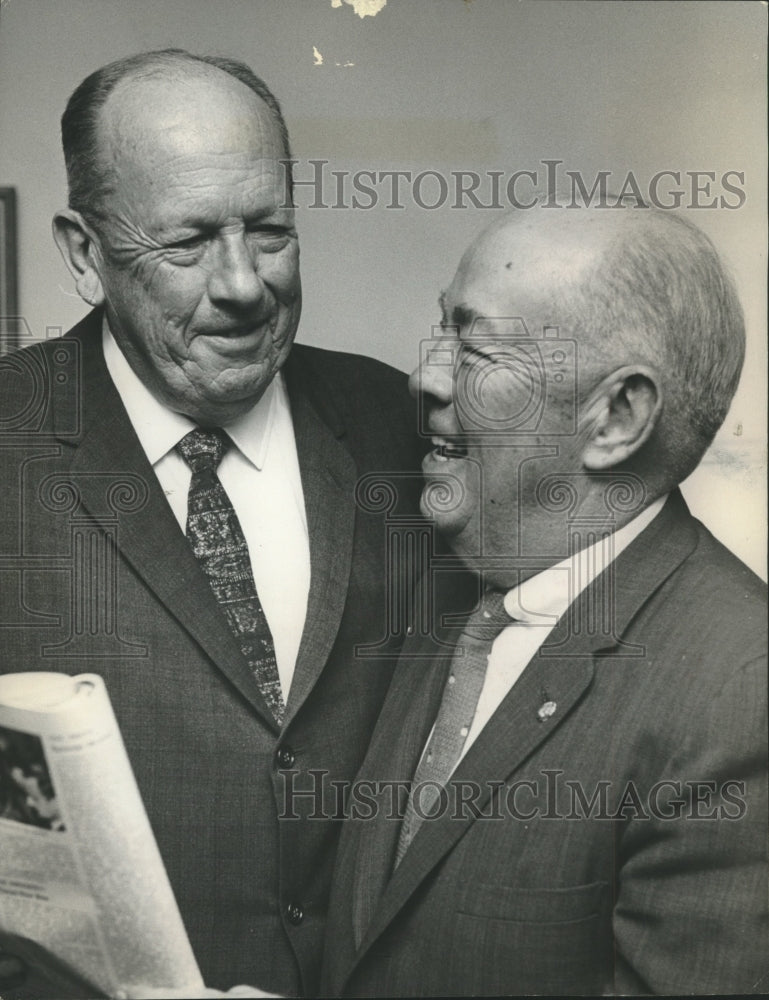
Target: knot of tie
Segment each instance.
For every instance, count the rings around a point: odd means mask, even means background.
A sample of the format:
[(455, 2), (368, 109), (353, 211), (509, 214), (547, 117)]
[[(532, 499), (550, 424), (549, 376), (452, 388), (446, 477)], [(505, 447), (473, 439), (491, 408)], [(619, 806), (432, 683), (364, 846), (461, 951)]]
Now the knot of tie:
[(228, 436), (220, 427), (207, 430), (195, 428), (183, 437), (176, 447), (178, 452), (194, 473), (206, 471), (215, 472), (230, 444)]
[(490, 642), (507, 626), (514, 621), (504, 608), (505, 594), (497, 590), (486, 590), (483, 596), (480, 605), (469, 617), (462, 630), (462, 638), (466, 637), (483, 642)]

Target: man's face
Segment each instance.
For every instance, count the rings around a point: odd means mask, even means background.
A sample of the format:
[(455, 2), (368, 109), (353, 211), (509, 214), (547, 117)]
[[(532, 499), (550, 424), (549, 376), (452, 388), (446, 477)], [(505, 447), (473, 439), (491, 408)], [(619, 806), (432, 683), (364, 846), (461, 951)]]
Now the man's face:
[(204, 76), (172, 81), (153, 79), (130, 82), (112, 94), (104, 110), (103, 143), (114, 167), (116, 183), (105, 207), (108, 217), (98, 233), (98, 271), (111, 330), (135, 371), (160, 401), (204, 424), (225, 424), (250, 408), (260, 397), (290, 352), (301, 310), (299, 250), (292, 209), (286, 206), (284, 167), (278, 162), (285, 155), (278, 130), (265, 104), (244, 85), (218, 70)]
[(434, 447), (423, 460), (425, 483), (421, 508), (449, 540), (453, 551), (472, 565), (488, 564), (488, 558), (520, 555), (547, 556), (549, 543), (548, 516), (537, 495), (537, 483), (545, 472), (579, 470), (578, 442), (575, 435), (574, 381), (554, 380), (537, 342), (541, 342), (543, 327), (556, 323), (553, 300), (521, 255), (492, 241), (491, 245), (472, 250), (464, 257), (451, 285), (441, 297), (443, 336), (426, 345), (422, 363), (411, 377), (411, 390), (422, 402), (424, 419)]

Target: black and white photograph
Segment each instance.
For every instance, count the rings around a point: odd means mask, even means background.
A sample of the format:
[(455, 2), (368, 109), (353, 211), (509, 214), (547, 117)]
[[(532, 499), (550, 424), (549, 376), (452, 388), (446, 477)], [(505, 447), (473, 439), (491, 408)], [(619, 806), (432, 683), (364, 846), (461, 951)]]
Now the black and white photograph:
[(63, 831), (65, 828), (41, 739), (36, 735), (0, 726), (0, 819), (9, 820), (49, 830)]
[[(181, 921), (173, 924), (185, 971), (159, 954), (119, 984), (120, 997), (303, 997), (699, 995), (769, 994), (769, 874), (767, 844), (767, 4), (749, 0), (0, 0), (0, 673), (95, 674), (105, 686)], [(5, 1000), (93, 997), (93, 974), (64, 946), (66, 915), (50, 910), (45, 938), (0, 910), (0, 995)], [(5, 768), (6, 817), (57, 829), (26, 774)], [(125, 959), (138, 945), (128, 932), (106, 943)]]

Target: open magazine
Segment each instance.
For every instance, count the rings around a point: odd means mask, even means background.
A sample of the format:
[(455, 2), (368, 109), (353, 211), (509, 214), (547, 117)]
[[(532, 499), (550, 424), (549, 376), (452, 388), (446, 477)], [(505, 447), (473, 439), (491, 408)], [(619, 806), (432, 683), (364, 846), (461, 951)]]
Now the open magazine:
[(89, 985), (108, 997), (140, 996), (146, 991), (169, 988), (196, 994), (203, 984), (125, 750), (102, 678), (87, 674), (76, 676), (39, 672), (0, 676), (0, 932), (33, 941), (78, 974)]

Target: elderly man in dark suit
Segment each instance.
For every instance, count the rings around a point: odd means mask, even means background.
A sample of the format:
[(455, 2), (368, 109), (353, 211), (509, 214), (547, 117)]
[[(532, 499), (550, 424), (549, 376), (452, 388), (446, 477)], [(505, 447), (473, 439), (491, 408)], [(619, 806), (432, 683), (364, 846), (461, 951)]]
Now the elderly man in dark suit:
[[(376, 515), (356, 508), (354, 487), (362, 475), (419, 468), (421, 451), (405, 375), (369, 359), (293, 345), (300, 314), (299, 246), (284, 161), (290, 154), (285, 124), (275, 97), (245, 64), (170, 50), (124, 59), (92, 74), (72, 95), (61, 123), (71, 198), (53, 222), (57, 242), (91, 313), (64, 337), (18, 352), (3, 361), (1, 438), (2, 670), (94, 671), (104, 677), (204, 981), (219, 988), (247, 982), (286, 995), (315, 992), (338, 821), (307, 818), (315, 807), (300, 795), (286, 808), (286, 774), (299, 792), (310, 768), (349, 782), (363, 758), (392, 670), (354, 651), (386, 641), (384, 533)], [(399, 479), (399, 502), (418, 516), (418, 479), (412, 497)], [(18, 984), (19, 966), (6, 957), (2, 966)]]
[[(435, 450), (425, 458), (423, 505), (471, 575), (470, 615), (443, 614), (438, 632), (408, 639), (353, 794), (339, 851), (329, 916), (324, 992), (354, 996), (765, 992), (768, 985), (765, 586), (690, 515), (677, 485), (694, 469), (725, 416), (743, 364), (744, 334), (740, 304), (710, 241), (680, 217), (628, 207), (614, 211), (521, 212), (494, 225), (469, 248), (443, 300), (442, 336), (430, 342), (413, 382)], [(435, 594), (437, 610), (457, 612), (458, 600)]]

